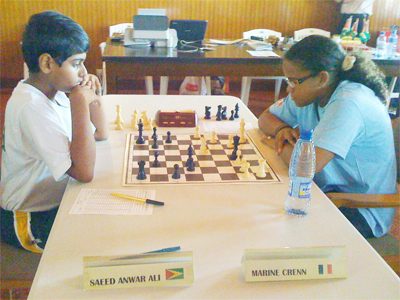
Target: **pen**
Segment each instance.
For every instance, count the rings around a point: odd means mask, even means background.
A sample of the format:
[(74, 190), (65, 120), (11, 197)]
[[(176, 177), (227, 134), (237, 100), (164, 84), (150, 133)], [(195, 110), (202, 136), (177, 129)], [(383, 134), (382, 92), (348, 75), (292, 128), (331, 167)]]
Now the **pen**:
[(119, 193), (111, 193), (111, 195), (119, 198), (131, 200), (143, 203), (156, 205), (159, 206), (163, 206), (164, 204), (164, 202), (148, 199), (141, 198), (129, 195), (127, 195)]
[(144, 252), (147, 253), (156, 253), (173, 252), (180, 251), (181, 249), (181, 247), (179, 246), (173, 246), (175, 247), (170, 247), (157, 250), (150, 251), (148, 252)]
[(145, 252), (140, 254), (124, 256), (115, 258), (111, 259), (113, 260), (123, 260), (136, 258), (141, 255), (144, 254), (160, 253), (175, 252), (182, 250), (180, 246), (175, 246), (173, 247), (163, 248), (158, 250), (148, 251), (150, 252)]

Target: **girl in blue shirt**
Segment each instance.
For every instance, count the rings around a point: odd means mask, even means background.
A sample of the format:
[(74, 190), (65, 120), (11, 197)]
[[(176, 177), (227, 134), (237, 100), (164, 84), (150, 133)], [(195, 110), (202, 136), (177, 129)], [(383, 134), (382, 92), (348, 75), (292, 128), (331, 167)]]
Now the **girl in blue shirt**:
[[(309, 36), (293, 46), (285, 55), (283, 62), (283, 72), (287, 78), (289, 96), (274, 104), (259, 117), (259, 127), (264, 133), (275, 137), (275, 147), (278, 154), (288, 163), (295, 143), (299, 135), (298, 127), (314, 130), (313, 140), (316, 147), (316, 174), (313, 181), (325, 192), (339, 192), (377, 194), (396, 193), (396, 163), (391, 122), (384, 104), (387, 92), (383, 74), (371, 60), (360, 54), (346, 54), (338, 44), (328, 38), (320, 36)], [(394, 208), (363, 208), (359, 209), (339, 208), (342, 212), (364, 237), (382, 236), (388, 232), (393, 220)]]

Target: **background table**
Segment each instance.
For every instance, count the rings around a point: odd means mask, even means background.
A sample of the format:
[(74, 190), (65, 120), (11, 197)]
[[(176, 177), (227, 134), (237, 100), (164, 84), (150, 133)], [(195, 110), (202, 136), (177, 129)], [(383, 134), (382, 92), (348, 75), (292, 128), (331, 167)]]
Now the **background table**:
[[(282, 209), (288, 186), (287, 169), (270, 148), (265, 145), (266, 138), (257, 130), (257, 120), (240, 101), (240, 115), (255, 127), (248, 132), (254, 138), (258, 147), (282, 179), (282, 183), (270, 184), (252, 184), (146, 185), (137, 189), (156, 189), (156, 199), (165, 201), (165, 206), (155, 208), (151, 216), (73, 215), (69, 212), (81, 188), (120, 188), (126, 135), (127, 131), (112, 131), (108, 141), (97, 143), (97, 155), (94, 182), (87, 184), (81, 184), (70, 180), (32, 286), (29, 299), (219, 299), (347, 299), (351, 298), (388, 299), (398, 298), (400, 290), (399, 278), (356, 230), (349, 223), (317, 187), (313, 184), (310, 214), (303, 218), (286, 215)], [(132, 254), (177, 245), (181, 246), (183, 250), (192, 250), (194, 254), (194, 283), (187, 287), (115, 289), (99, 291), (85, 291), (82, 286), (83, 256)], [(348, 279), (248, 283), (244, 282), (241, 267), (241, 259), (245, 248), (305, 247), (346, 245), (348, 255)], [(234, 97), (220, 96), (149, 96), (112, 95), (104, 97), (109, 120), (115, 120), (115, 105), (120, 103), (125, 122), (129, 123), (133, 110), (147, 110), (150, 118), (157, 109), (170, 110), (196, 109), (202, 117), (205, 105), (211, 105), (214, 115), (218, 104), (232, 107), (241, 100)], [(189, 128), (169, 129), (174, 133), (194, 132)]]
[[(134, 48), (124, 47), (122, 43), (114, 42), (107, 42), (102, 58), (106, 64), (107, 88), (108, 94), (114, 94), (118, 92), (118, 79), (129, 79), (141, 76), (233, 76), (241, 77), (246, 76), (283, 76), (281, 65), (282, 61), (281, 57), (253, 57), (247, 52), (250, 48), (246, 46), (228, 45), (218, 46), (215, 51), (211, 51), (192, 53), (184, 53), (172, 48)], [(397, 77), (400, 76), (400, 59), (373, 59), (387, 76)], [(282, 55), (283, 51), (275, 50), (277, 54)]]

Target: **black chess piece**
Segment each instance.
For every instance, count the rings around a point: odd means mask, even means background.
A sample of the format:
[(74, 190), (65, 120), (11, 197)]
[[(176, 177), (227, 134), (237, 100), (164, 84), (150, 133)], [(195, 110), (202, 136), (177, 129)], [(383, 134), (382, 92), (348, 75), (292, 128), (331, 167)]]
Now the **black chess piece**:
[(154, 139), (154, 137), (157, 137), (157, 127), (153, 127), (153, 130), (152, 139)]
[(203, 118), (207, 119), (211, 119), (211, 113), (210, 109), (211, 111), (211, 106), (205, 106), (205, 117)]
[(195, 166), (193, 157), (189, 157), (186, 163), (187, 170), (189, 171), (193, 171), (195, 170)]
[(233, 143), (235, 148), (238, 148), (239, 143), (240, 139), (241, 138), (237, 135), (236, 134), (233, 138)]
[(157, 138), (158, 140), (157, 135), (156, 135), (154, 136), (153, 137), (153, 143), (151, 147), (153, 149), (158, 149)]
[(139, 168), (138, 173), (136, 177), (139, 180), (145, 180), (147, 177), (145, 173), (145, 168), (144, 170), (145, 162), (143, 160), (139, 160), (141, 161), (138, 161)]
[(137, 141), (136, 139), (136, 144), (145, 144), (145, 142), (143, 136), (143, 124), (141, 119), (140, 118), (138, 125), (138, 129), (139, 135)]
[(187, 152), (188, 156), (191, 157), (192, 157), (194, 153), (194, 149), (193, 149), (192, 145), (189, 145)]
[(167, 140), (166, 138), (165, 143), (172, 143), (171, 136), (171, 132), (169, 131), (167, 131)]
[(216, 119), (217, 121), (221, 121), (222, 119), (222, 114), (221, 109), (222, 111), (222, 105), (218, 105), (218, 111), (217, 109)]
[(160, 166), (160, 162), (158, 161), (159, 151), (155, 151), (154, 154), (154, 160), (152, 164), (152, 167), (158, 167)]
[(175, 179), (179, 179), (180, 177), (180, 173), (179, 166), (178, 164), (174, 164), (174, 171), (172, 175), (172, 178)]
[(234, 114), (234, 110), (231, 110), (231, 115), (229, 119), (229, 120), (233, 121), (235, 119)]
[(235, 106), (235, 113), (234, 117), (237, 118), (239, 118), (239, 105), (238, 102)]
[(223, 120), (227, 120), (227, 108), (225, 105), (222, 109), (221, 115), (221, 119)]
[(231, 155), (229, 156), (230, 160), (236, 160), (237, 158), (237, 152), (238, 148), (236, 147), (234, 147), (234, 148)]

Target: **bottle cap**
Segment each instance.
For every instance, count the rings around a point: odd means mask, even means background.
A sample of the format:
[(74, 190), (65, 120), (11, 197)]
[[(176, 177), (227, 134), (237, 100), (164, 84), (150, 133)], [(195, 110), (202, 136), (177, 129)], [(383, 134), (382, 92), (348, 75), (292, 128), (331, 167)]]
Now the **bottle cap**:
[(305, 129), (301, 129), (300, 132), (300, 139), (308, 141), (311, 141), (312, 137), (313, 131), (312, 129), (308, 130)]

